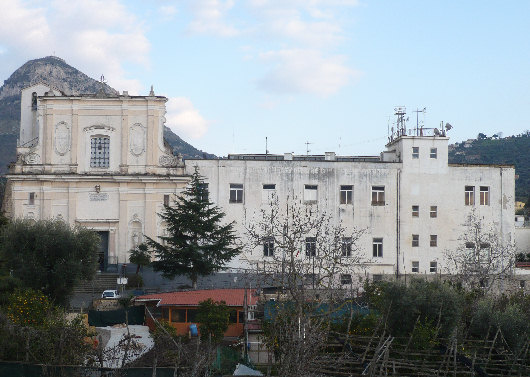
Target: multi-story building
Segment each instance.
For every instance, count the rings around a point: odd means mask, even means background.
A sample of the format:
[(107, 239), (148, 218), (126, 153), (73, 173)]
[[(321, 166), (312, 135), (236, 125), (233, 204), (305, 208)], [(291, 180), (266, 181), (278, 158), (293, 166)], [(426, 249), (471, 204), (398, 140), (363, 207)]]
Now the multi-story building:
[(100, 252), (100, 269), (128, 261), (128, 251), (143, 240), (144, 235), (155, 237), (163, 232), (163, 227), (157, 214), (162, 211), (164, 202), (169, 203), (170, 197), (181, 190), (190, 179), (184, 175), (184, 166), (180, 157), (173, 156), (171, 149), (163, 139), (163, 132), (166, 98), (154, 95), (152, 89), (149, 96), (109, 95), (102, 91), (94, 95), (67, 95), (45, 84), (37, 84), (22, 90), (21, 103), (21, 124), (17, 150), (17, 161), (10, 166), (4, 208), (8, 216), (38, 219), (61, 218), (73, 225), (78, 224), (95, 230), (100, 234), (102, 241)]
[[(229, 221), (236, 221), (238, 234), (243, 235), (250, 221), (259, 221), (260, 210), (270, 205), (270, 194), (276, 195), (280, 203), (288, 198), (313, 206), (330, 215), (333, 223), (350, 230), (365, 230), (356, 245), (368, 264), (370, 274), (428, 274), (443, 273), (447, 263), (445, 259), (446, 251), (462, 247), (462, 234), (468, 230), (464, 225), (471, 214), (480, 220), (486, 228), (494, 230), (503, 243), (512, 244), (514, 240), (514, 166), (453, 164), (448, 164), (448, 139), (443, 131), (425, 137), (422, 129), (421, 135), (411, 136), (402, 133), (388, 143), (385, 151), (376, 157), (342, 157), (329, 152), (322, 156), (268, 155), (229, 155), (228, 159), (210, 160), (186, 160), (186, 168), (189, 174), (196, 166), (209, 185), (210, 199), (224, 210)], [(263, 244), (232, 263), (235, 268), (266, 262), (273, 257), (274, 245)], [(309, 233), (306, 248), (313, 247)], [(301, 256), (312, 254), (302, 252)]]

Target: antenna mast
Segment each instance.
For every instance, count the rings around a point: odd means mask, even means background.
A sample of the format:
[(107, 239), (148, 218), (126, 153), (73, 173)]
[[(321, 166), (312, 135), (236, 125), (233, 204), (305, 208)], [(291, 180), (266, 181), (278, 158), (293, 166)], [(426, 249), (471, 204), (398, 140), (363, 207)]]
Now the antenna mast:
[(405, 119), (406, 111), (406, 107), (404, 106), (399, 106), (394, 108), (395, 114), (397, 117), (396, 123), (396, 127), (397, 137), (406, 135), (406, 121), (408, 121), (408, 118)]
[(309, 145), (312, 144), (313, 144), (313, 143), (306, 141), (306, 155), (309, 155), (310, 150), (309, 149)]
[(414, 112), (416, 113), (417, 119), (416, 129), (415, 130), (416, 136), (422, 136), (423, 132), (422, 130), (424, 125), (423, 123), (421, 129), (420, 130), (419, 123), (419, 114), (420, 112), (424, 114), (426, 113), (426, 107), (425, 107), (421, 110), (416, 109)]
[(266, 146), (265, 155), (265, 159), (267, 159), (268, 155), (268, 137), (266, 137), (265, 140)]

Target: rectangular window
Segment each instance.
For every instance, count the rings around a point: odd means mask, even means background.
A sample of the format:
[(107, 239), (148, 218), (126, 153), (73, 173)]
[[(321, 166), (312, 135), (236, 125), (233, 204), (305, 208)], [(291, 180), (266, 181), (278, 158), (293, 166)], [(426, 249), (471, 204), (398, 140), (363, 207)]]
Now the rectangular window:
[(419, 235), (412, 235), (412, 247), (419, 247)]
[(419, 147), (412, 147), (412, 158), (414, 159), (418, 159), (419, 157)]
[(481, 250), (482, 249), (486, 249), (491, 247), (489, 246), (491, 246), (489, 242), (481, 242), (480, 245)]
[(437, 271), (437, 262), (435, 261), (431, 261), (430, 264), (430, 270), (428, 270), (432, 273), (436, 273)]
[(169, 321), (169, 310), (171, 309), (167, 308), (162, 308), (162, 319), (167, 320), (165, 321)]
[(433, 218), (437, 218), (437, 206), (430, 206), (430, 217)]
[(347, 285), (352, 284), (352, 278), (351, 274), (341, 274), (340, 277), (340, 281), (342, 285)]
[(210, 184), (202, 182), (204, 183), (200, 183), (198, 187), (200, 199), (204, 202), (209, 200), (209, 185)]
[(171, 309), (171, 322), (180, 323), (184, 323), (186, 319), (186, 310), (184, 309)]
[(264, 239), (263, 246), (263, 255), (266, 257), (273, 257), (274, 255), (274, 238), (272, 237), (267, 237)]
[(437, 235), (430, 235), (430, 247), (437, 247)]
[(382, 258), (383, 256), (383, 238), (373, 238), (373, 257)]
[(304, 188), (304, 201), (307, 202), (313, 203), (317, 201), (318, 187), (317, 185), (305, 185)]
[(465, 244), (465, 248), (468, 249), (474, 249), (475, 247), (475, 243), (473, 242), (466, 242)]
[(196, 322), (197, 309), (187, 309), (187, 322), (190, 323)]
[(229, 323), (237, 323), (237, 310), (235, 309), (231, 309), (229, 312)]
[(419, 217), (419, 206), (417, 205), (413, 205), (412, 208), (412, 217)]
[(372, 206), (384, 206), (385, 204), (385, 187), (383, 186), (372, 186), (372, 203), (371, 201)]
[(480, 186), (480, 205), (490, 205), (490, 196), (489, 187), (487, 186)]
[(306, 251), (306, 256), (309, 257), (315, 257), (316, 255), (316, 238), (314, 237), (307, 237), (305, 241)]
[(34, 205), (35, 203), (35, 194), (34, 192), (30, 192), (29, 194), (28, 203), (30, 205)]
[(413, 261), (412, 264), (412, 272), (415, 273), (419, 273), (419, 261)]
[(244, 310), (240, 310), (242, 311), (238, 311), (238, 322), (242, 324), (245, 322), (245, 314)]
[(276, 194), (276, 189), (275, 184), (263, 184), (262, 187), (263, 188), (262, 193), (262, 204), (272, 204), (274, 197)]
[(471, 206), (475, 204), (474, 196), (474, 192), (475, 190), (474, 186), (465, 186), (465, 205), (467, 206)]
[(351, 185), (341, 185), (340, 188), (340, 204), (352, 204), (353, 202), (353, 186)]
[(169, 206), (170, 200), (170, 195), (166, 194), (165, 193), (163, 202), (165, 206)]
[(352, 238), (350, 237), (343, 237), (342, 240), (341, 248), (342, 256), (345, 257), (350, 257), (352, 254)]
[(230, 195), (229, 202), (232, 203), (242, 203), (243, 201), (243, 184), (230, 184)]
[(430, 148), (430, 158), (433, 159), (437, 159), (437, 148)]
[(95, 168), (108, 168), (110, 159), (110, 138), (107, 136), (96, 136), (91, 138), (91, 152), (90, 167)]

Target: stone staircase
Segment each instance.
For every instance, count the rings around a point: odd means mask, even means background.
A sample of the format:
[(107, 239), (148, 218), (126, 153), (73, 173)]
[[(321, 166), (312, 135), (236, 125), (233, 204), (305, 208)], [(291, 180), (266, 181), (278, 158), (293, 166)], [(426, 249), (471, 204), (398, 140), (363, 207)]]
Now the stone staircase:
[(82, 281), (74, 290), (74, 294), (81, 294), (79, 293), (87, 294), (91, 294), (100, 295), (104, 290), (111, 289), (117, 289), (117, 279), (119, 275), (115, 273), (97, 273), (93, 280), (89, 281)]

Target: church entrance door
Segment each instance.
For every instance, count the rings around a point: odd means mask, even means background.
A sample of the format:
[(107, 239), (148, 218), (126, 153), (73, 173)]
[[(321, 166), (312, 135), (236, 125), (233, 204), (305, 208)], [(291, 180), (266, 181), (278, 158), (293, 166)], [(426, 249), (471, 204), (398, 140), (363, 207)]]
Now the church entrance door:
[(97, 232), (100, 237), (100, 243), (98, 253), (98, 270), (101, 271), (106, 271), (106, 270), (108, 263), (109, 236), (109, 231), (99, 231)]

